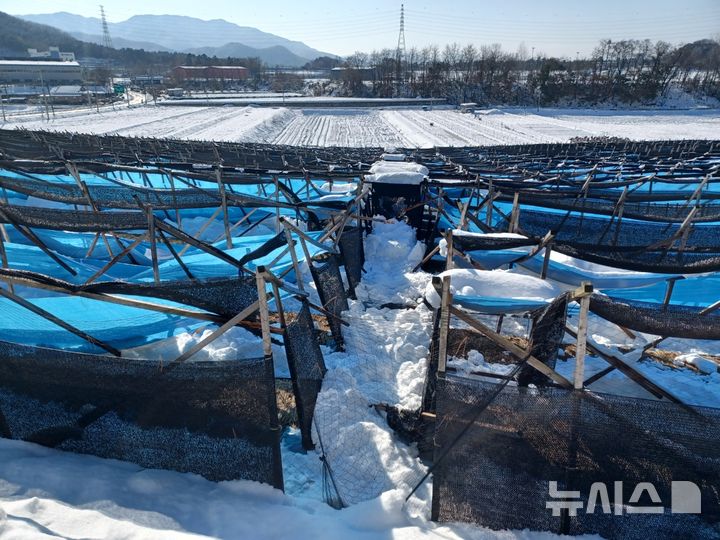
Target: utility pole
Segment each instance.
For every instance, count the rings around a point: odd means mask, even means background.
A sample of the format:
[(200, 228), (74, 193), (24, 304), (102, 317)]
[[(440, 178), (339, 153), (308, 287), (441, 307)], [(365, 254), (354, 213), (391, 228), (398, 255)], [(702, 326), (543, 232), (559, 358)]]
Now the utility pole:
[(400, 24), (398, 40), (396, 51), (396, 76), (397, 96), (399, 97), (404, 84), (404, 79), (403, 64), (406, 54), (406, 49), (404, 27), (404, 4), (401, 4)]
[[(42, 70), (39, 71), (39, 75), (41, 86), (41, 97), (44, 101), (46, 112), (47, 120), (49, 123), (50, 117), (48, 100), (48, 96), (45, 93), (45, 84), (43, 79)], [(49, 94), (49, 90), (48, 88), (48, 92)]]
[(0, 94), (0, 108), (2, 111), (3, 122), (6, 122), (6, 118), (4, 100), (4, 96), (7, 92), (7, 86), (5, 85), (2, 87), (4, 88), (4, 92)]

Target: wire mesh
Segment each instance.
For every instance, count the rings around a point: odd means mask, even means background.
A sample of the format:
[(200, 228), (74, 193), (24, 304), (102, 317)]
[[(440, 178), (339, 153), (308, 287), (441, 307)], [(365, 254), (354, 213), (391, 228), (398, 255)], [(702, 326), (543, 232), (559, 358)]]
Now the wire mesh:
[[(634, 398), (574, 392), (552, 388), (528, 389), (512, 386), (504, 387), (452, 448), (446, 447), (498, 389), (496, 383), (448, 375), (438, 381), (436, 436), (436, 456), (446, 452), (445, 459), (436, 463), (433, 485), (433, 518), (442, 521), (466, 521), (497, 529), (527, 529), (569, 534), (600, 534), (607, 538), (716, 538), (720, 521), (720, 453), (715, 442), (720, 434), (720, 413), (717, 409), (681, 407), (675, 404)], [(674, 480), (696, 483), (702, 496), (702, 514), (671, 513)], [(570, 512), (553, 515), (547, 503), (552, 501), (549, 482), (557, 482), (558, 490), (579, 492), (569, 497), (583, 503), (575, 516)], [(587, 513), (591, 487), (597, 481), (609, 487), (613, 503), (612, 511), (596, 509)], [(633, 500), (632, 492), (640, 482), (652, 483), (661, 501)], [(661, 513), (634, 513), (628, 508), (644, 506), (662, 507)], [(623, 483), (622, 502), (613, 490), (618, 481)]]
[(0, 342), (0, 403), (13, 438), (30, 440), (67, 450), (132, 461), (146, 467), (164, 468), (200, 474), (212, 480), (249, 479), (268, 483), (279, 488), (283, 486), (272, 358), (192, 362), (163, 366), (153, 361), (92, 355)]

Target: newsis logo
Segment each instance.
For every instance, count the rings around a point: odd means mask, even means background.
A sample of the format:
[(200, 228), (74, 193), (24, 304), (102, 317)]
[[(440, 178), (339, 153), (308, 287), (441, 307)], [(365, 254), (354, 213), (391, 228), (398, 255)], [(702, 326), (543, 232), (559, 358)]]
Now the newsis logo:
[[(635, 487), (626, 503), (623, 499), (623, 481), (614, 481), (612, 487), (612, 500), (610, 496), (611, 491), (606, 483), (596, 482), (591, 485), (587, 498), (587, 506), (581, 501), (581, 491), (559, 491), (556, 481), (550, 481), (548, 488), (550, 500), (546, 502), (546, 508), (552, 510), (552, 516), (560, 517), (562, 510), (567, 510), (569, 516), (577, 516), (579, 510), (589, 514), (599, 512), (620, 516), (630, 514), (664, 514), (669, 502), (671, 514), (701, 514), (701, 493), (699, 488), (694, 482), (686, 481), (672, 481), (670, 501), (662, 501), (654, 485), (649, 482), (640, 482)], [(652, 502), (652, 506), (641, 506), (637, 505), (644, 496)]]

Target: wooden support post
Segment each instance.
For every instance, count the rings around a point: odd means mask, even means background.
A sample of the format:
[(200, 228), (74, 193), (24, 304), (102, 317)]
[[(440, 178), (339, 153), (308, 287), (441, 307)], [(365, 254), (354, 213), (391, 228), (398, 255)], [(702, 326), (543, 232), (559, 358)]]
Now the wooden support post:
[[(257, 310), (259, 306), (259, 302), (255, 302), (249, 306), (219, 327), (208, 336), (196, 344), (170, 363), (173, 364), (182, 363), (195, 354), (210, 343), (216, 340), (230, 329), (235, 326), (241, 321), (245, 320)], [(269, 326), (268, 328), (268, 342), (269, 340)]]
[(146, 208), (148, 223), (148, 236), (150, 244), (152, 265), (154, 282), (159, 285), (160, 280), (156, 238), (155, 231), (155, 217), (151, 208)]
[(223, 214), (223, 222), (226, 238), (226, 245), (227, 249), (231, 249), (233, 246), (231, 234), (230, 235), (229, 218), (225, 186), (221, 176), (221, 169), (219, 165), (216, 170), (217, 182), (221, 198), (221, 207)]
[(265, 266), (259, 266), (256, 271), (256, 278), (258, 293), (258, 304), (260, 316), (263, 347), (263, 353), (266, 358), (271, 357), (272, 351), (269, 316), (266, 288), (266, 283), (264, 278), (265, 270)]
[(446, 258), (446, 264), (445, 271), (450, 270), (454, 268), (454, 263), (453, 259), (454, 255), (453, 242), (453, 231), (450, 229), (448, 229), (445, 236), (447, 253)]
[(161, 240), (165, 245), (168, 249), (173, 257), (178, 263), (186, 275), (190, 280), (195, 280), (194, 276), (178, 254), (170, 242), (165, 235), (162, 230), (158, 230), (157, 232)]
[(274, 176), (275, 195), (276, 209), (276, 224), (275, 222), (276, 233), (279, 233), (281, 228), (280, 217), (279, 199), (280, 195), (279, 186), (279, 181), (277, 176)]
[(550, 242), (546, 245), (545, 250), (541, 274), (540, 278), (544, 280), (547, 278), (547, 274), (550, 260), (551, 260), (552, 246), (552, 242)]
[(579, 321), (578, 328), (576, 346), (576, 357), (574, 377), (574, 388), (577, 390), (583, 389), (584, 377), (584, 364), (586, 352), (588, 321), (589, 303), (593, 288), (589, 282), (583, 282), (580, 288), (573, 292), (573, 299), (578, 300), (580, 305)]
[(439, 278), (433, 277), (433, 284), (434, 284), (440, 285), (441, 302), (440, 307), (440, 320), (439, 333), (438, 356), (438, 367), (437, 372), (444, 375), (446, 371), (447, 361), (447, 350), (450, 320), (450, 307), (452, 303), (452, 295), (450, 291), (450, 277), (446, 276), (442, 278), (441, 284), (438, 284)]
[[(9, 263), (2, 236), (0, 236), (0, 257), (2, 264), (2, 268), (9, 269)], [(8, 288), (12, 294), (14, 292), (14, 287), (12, 283), (8, 281)]]
[(511, 215), (508, 232), (512, 233), (516, 233), (518, 228), (519, 216), (520, 209), (519, 206), (519, 197), (520, 193), (516, 191), (513, 198), (513, 204), (512, 208)]
[(332, 247), (322, 243), (322, 241), (329, 237), (334, 228), (324, 234), (320, 241), (318, 241), (308, 235), (290, 222), (290, 221), (281, 216), (280, 220), (284, 226), (288, 228), (295, 233), (301, 238), (325, 251), (338, 255), (339, 251)]
[(182, 229), (181, 213), (177, 203), (176, 196), (176, 189), (174, 179), (172, 172), (167, 172), (168, 176), (172, 194), (173, 205), (175, 206), (176, 222), (179, 229)]
[(7, 232), (4, 224), (0, 223), (0, 234), (4, 240), (4, 241), (9, 243), (10, 239)]
[(521, 348), (508, 339), (486, 327), (485, 325), (473, 318), (464, 311), (453, 306), (450, 306), (450, 313), (463, 321), (506, 350), (519, 360), (525, 362), (532, 367), (542, 373), (561, 386), (568, 389), (572, 389), (574, 385), (570, 381), (536, 358), (528, 351)]
[(439, 252), (439, 245), (433, 248), (423, 259), (420, 263), (419, 263), (413, 268), (412, 272), (416, 272), (419, 269), (430, 260), (433, 256)]
[[(237, 222), (230, 227), (230, 232), (234, 231), (238, 227), (247, 221), (249, 222), (249, 218), (259, 210), (259, 208), (255, 208), (247, 213)], [(215, 238), (213, 242), (217, 242), (225, 236), (225, 232), (219, 236)], [(246, 231), (238, 235), (243, 237)], [(252, 228), (255, 224), (251, 225), (251, 229)], [(258, 221), (256, 224), (260, 222)]]
[(88, 285), (104, 274), (107, 270), (115, 264), (133, 249), (139, 245), (145, 238), (145, 236), (141, 236), (124, 248), (121, 252), (117, 254), (100, 269), (87, 280), (83, 285)]
[(485, 222), (486, 226), (490, 227), (492, 226), (492, 222), (493, 204), (495, 196), (492, 179), (489, 181), (488, 196), (488, 203), (486, 213), (486, 218)]
[[(294, 270), (296, 275), (296, 282), (299, 288), (304, 291), (304, 286), (302, 282), (302, 277), (299, 262), (296, 251), (296, 241), (294, 240), (290, 231), (287, 227), (284, 227), (285, 234), (288, 245), (290, 249), (290, 253)], [(311, 263), (308, 261), (308, 265)]]
[[(684, 404), (681, 400), (663, 388), (657, 385), (636, 369), (621, 359), (606, 350), (601, 346), (588, 341), (586, 345), (587, 349), (597, 356), (603, 359), (646, 390), (658, 398), (666, 398), (678, 404)], [(578, 334), (573, 329), (566, 326), (566, 332), (577, 339)]]
[(682, 279), (682, 276), (675, 278), (668, 278), (666, 286), (666, 290), (662, 306), (664, 311), (666, 311), (671, 299), (675, 284), (678, 279)]

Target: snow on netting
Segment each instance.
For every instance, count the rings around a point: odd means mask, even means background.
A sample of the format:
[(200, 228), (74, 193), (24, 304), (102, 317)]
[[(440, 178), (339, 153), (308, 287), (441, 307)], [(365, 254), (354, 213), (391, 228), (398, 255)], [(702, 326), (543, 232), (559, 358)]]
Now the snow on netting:
[(430, 340), (432, 312), (419, 301), (429, 275), (422, 273), (414, 274), (410, 271), (423, 258), (425, 247), (417, 241), (415, 231), (405, 223), (375, 222), (371, 233), (364, 240), (365, 261), (363, 279), (355, 288), (356, 300), (348, 300), (348, 309), (341, 312), (342, 319), (349, 324), (340, 326), (344, 350), (323, 350), (327, 371), (315, 406), (313, 440), (324, 464), (326, 479), (326, 500), (336, 506), (350, 505), (373, 498), (390, 489), (397, 488), (409, 493), (425, 472), (415, 443), (405, 440), (390, 426), (397, 417), (419, 413)]
[[(568, 534), (601, 534), (606, 538), (638, 539), (655, 538), (717, 538), (720, 521), (720, 451), (715, 443), (720, 435), (720, 409), (683, 407), (673, 403), (549, 388), (523, 388), (449, 375), (438, 381), (435, 466), (433, 481), (433, 518), (442, 521), (465, 521), (496, 529), (527, 529)], [(702, 514), (671, 514), (671, 505), (689, 504), (672, 497), (673, 481), (695, 482), (701, 492)], [(566, 512), (554, 517), (547, 502), (568, 499), (583, 502), (575, 517)], [(599, 497), (593, 513), (586, 512), (592, 483), (601, 481), (608, 489), (608, 501), (603, 511), (603, 499)], [(638, 500), (632, 496), (640, 482), (651, 482), (661, 501), (655, 500), (645, 491)], [(579, 491), (578, 495), (552, 499), (549, 494), (549, 482), (557, 482), (558, 491)], [(664, 507), (661, 514), (633, 514), (629, 507)], [(622, 502), (618, 500), (614, 482), (622, 478)]]
[(102, 356), (27, 346), (2, 341), (0, 347), (0, 405), (13, 438), (33, 441), (66, 450), (135, 462), (143, 467), (169, 469), (200, 474), (211, 480), (247, 479), (267, 483), (279, 488), (283, 487), (278, 420), (272, 358), (188, 362), (162, 365), (156, 361)]

